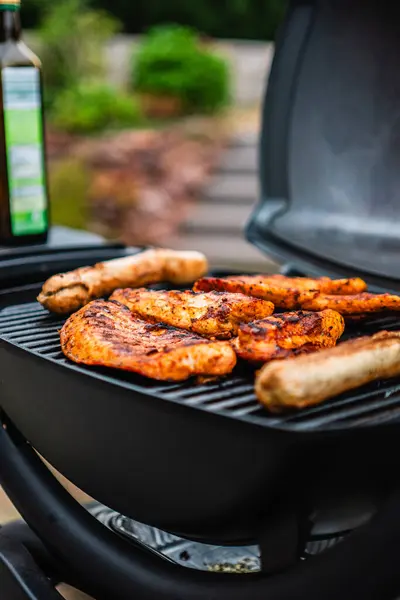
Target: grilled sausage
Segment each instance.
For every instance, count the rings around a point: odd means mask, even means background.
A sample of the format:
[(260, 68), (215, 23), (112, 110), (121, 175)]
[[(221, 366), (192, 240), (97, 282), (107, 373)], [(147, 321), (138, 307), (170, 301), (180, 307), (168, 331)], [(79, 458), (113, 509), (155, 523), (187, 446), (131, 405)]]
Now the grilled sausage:
[(67, 273), (55, 275), (46, 281), (37, 300), (50, 311), (61, 314), (67, 314), (77, 310), (92, 300), (108, 295), (118, 288), (125, 287), (139, 287), (150, 284), (164, 281), (176, 284), (189, 284), (206, 273), (208, 268), (207, 258), (202, 254), (194, 251), (183, 252), (166, 249), (150, 249), (134, 255), (103, 262), (89, 267), (83, 267)]
[(392, 377), (400, 375), (400, 331), (383, 331), (371, 336), (367, 336), (341, 343), (337, 347), (323, 350), (315, 354), (301, 356), (282, 361), (275, 361), (264, 366), (260, 371), (256, 379), (255, 389), (258, 400), (272, 412), (278, 412), (287, 407), (302, 408), (319, 403), (327, 399), (375, 380)]

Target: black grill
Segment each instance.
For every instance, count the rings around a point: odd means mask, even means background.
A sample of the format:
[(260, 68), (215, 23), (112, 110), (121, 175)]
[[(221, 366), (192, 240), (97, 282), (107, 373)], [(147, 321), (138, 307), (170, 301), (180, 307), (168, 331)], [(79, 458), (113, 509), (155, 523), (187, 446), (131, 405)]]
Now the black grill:
[[(0, 335), (8, 341), (44, 358), (62, 364), (71, 369), (78, 369), (89, 373), (94, 370), (117, 385), (123, 382), (124, 386), (131, 386), (133, 391), (137, 391), (140, 385), (140, 391), (171, 401), (176, 402), (198, 409), (249, 422), (266, 427), (289, 431), (318, 431), (360, 428), (394, 421), (400, 419), (400, 379), (377, 382), (314, 407), (280, 416), (271, 416), (258, 402), (253, 391), (254, 375), (248, 372), (243, 374), (245, 367), (239, 367), (233, 375), (222, 380), (199, 385), (192, 382), (177, 383), (164, 383), (148, 380), (135, 374), (77, 366), (65, 358), (60, 348), (58, 331), (63, 324), (63, 320), (50, 315), (35, 301), (4, 308), (0, 313)], [(400, 318), (389, 316), (372, 319), (367, 323), (348, 328), (344, 339), (372, 333), (384, 329), (400, 329)]]

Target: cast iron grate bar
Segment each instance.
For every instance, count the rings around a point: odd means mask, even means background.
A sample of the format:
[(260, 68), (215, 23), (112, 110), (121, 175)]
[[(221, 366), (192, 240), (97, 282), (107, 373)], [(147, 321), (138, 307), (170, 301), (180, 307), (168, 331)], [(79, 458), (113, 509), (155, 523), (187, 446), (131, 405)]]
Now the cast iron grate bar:
[[(394, 380), (380, 381), (343, 395), (325, 403), (299, 411), (278, 415), (271, 415), (259, 404), (254, 394), (254, 374), (249, 371), (242, 373), (243, 367), (238, 369), (232, 376), (202, 384), (191, 381), (180, 383), (162, 383), (146, 379), (131, 373), (104, 369), (93, 369), (74, 365), (64, 357), (59, 344), (59, 331), (63, 323), (63, 319), (50, 315), (36, 302), (6, 307), (0, 313), (0, 336), (11, 343), (46, 359), (64, 365), (68, 368), (81, 370), (89, 375), (94, 371), (105, 376), (115, 384), (131, 388), (133, 393), (139, 391), (190, 407), (253, 423), (261, 426), (290, 431), (304, 432), (367, 427), (400, 419), (400, 378)], [(400, 318), (396, 316), (386, 316), (373, 319), (362, 325), (358, 323), (346, 329), (346, 338), (373, 333), (382, 329), (400, 329)]]

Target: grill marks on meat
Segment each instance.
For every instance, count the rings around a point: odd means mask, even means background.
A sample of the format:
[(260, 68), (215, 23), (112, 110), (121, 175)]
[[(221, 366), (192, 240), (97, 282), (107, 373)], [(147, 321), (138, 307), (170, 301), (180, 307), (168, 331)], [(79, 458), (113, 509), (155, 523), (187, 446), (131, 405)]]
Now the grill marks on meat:
[(136, 315), (152, 322), (161, 322), (211, 338), (228, 339), (237, 334), (239, 325), (267, 317), (273, 313), (275, 307), (272, 303), (245, 295), (214, 291), (206, 293), (197, 293), (190, 291), (168, 291), (162, 292), (143, 289), (136, 290), (128, 289), (122, 289), (114, 292), (110, 299), (118, 301), (125, 305)]
[(88, 267), (82, 267), (70, 272), (53, 276), (45, 282), (37, 300), (50, 311), (60, 314), (67, 314), (77, 310), (93, 299), (111, 294), (115, 289), (123, 287), (138, 287), (159, 282), (168, 282), (176, 284), (189, 284), (206, 273), (208, 266), (207, 260), (203, 254), (193, 251), (178, 251), (166, 249), (150, 249), (134, 255), (107, 261)]
[(289, 310), (304, 308), (307, 302), (312, 302), (320, 293), (339, 294), (356, 294), (366, 289), (366, 283), (360, 278), (332, 280), (326, 277), (318, 279), (300, 278), (293, 278), (280, 275), (265, 276), (261, 275), (248, 276), (244, 275), (225, 278), (205, 277), (195, 283), (193, 289), (197, 291), (208, 291), (213, 290), (240, 293), (271, 301), (276, 307)]
[(195, 375), (221, 376), (231, 372), (236, 362), (236, 356), (229, 342), (207, 340), (195, 334), (159, 323), (149, 323), (133, 315), (128, 308), (117, 302), (96, 300), (91, 302), (67, 319), (60, 333), (61, 346), (65, 355), (76, 363), (116, 368), (134, 372), (157, 380), (180, 381)]
[(238, 338), (232, 343), (239, 357), (248, 361), (259, 363), (273, 360), (286, 358), (294, 355), (314, 352), (325, 347), (333, 347), (344, 331), (344, 319), (338, 312), (331, 310), (326, 310), (319, 312), (308, 312), (300, 311), (278, 314), (259, 321), (243, 325), (239, 329)]
[[(366, 282), (359, 278), (336, 279), (332, 279), (328, 277), (315, 278), (299, 277), (290, 277), (280, 274), (273, 274), (275, 275), (261, 276), (263, 280), (272, 284), (281, 286), (285, 289), (291, 289), (295, 288), (301, 291), (306, 291), (313, 290), (321, 293), (334, 294), (351, 294), (360, 293), (366, 290), (367, 286)], [(233, 279), (241, 279), (241, 276), (234, 276)]]
[(376, 294), (365, 292), (366, 283), (360, 278), (332, 280), (326, 277), (318, 279), (298, 278), (291, 278), (280, 275), (264, 276), (260, 275), (248, 276), (243, 275), (226, 278), (205, 277), (196, 282), (193, 289), (206, 291), (213, 290), (238, 292), (273, 302), (276, 307), (288, 310), (299, 309), (311, 311), (334, 310), (347, 317), (364, 317), (369, 314), (390, 311), (400, 311), (400, 296), (388, 293)]
[(337, 311), (346, 316), (365, 316), (368, 314), (389, 311), (400, 311), (400, 296), (387, 293), (382, 294), (364, 293), (353, 295), (328, 295), (322, 294), (310, 299), (305, 300), (302, 305), (306, 310), (323, 310), (329, 308)]
[(302, 408), (319, 403), (327, 399), (373, 381), (393, 377), (400, 375), (400, 331), (383, 331), (371, 336), (367, 336), (343, 342), (336, 347), (322, 350), (313, 356), (302, 356), (283, 361), (278, 361), (265, 365), (260, 371), (256, 379), (255, 391), (259, 401), (272, 412), (279, 412), (287, 408)]

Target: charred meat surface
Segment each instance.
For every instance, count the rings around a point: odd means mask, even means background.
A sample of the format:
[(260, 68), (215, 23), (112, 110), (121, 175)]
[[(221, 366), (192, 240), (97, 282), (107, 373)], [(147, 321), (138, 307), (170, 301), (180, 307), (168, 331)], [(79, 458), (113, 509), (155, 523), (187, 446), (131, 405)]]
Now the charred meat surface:
[(400, 375), (400, 331), (383, 331), (371, 336), (367, 336), (343, 342), (334, 348), (324, 349), (312, 356), (302, 356), (282, 361), (275, 361), (264, 366), (260, 371), (256, 379), (255, 389), (258, 400), (272, 412), (279, 412), (287, 408), (302, 408), (317, 404), (344, 392), (351, 390), (375, 380), (388, 378)]
[(195, 283), (193, 289), (197, 291), (209, 291), (213, 290), (240, 293), (271, 301), (276, 307), (290, 310), (301, 309), (306, 302), (312, 301), (319, 293), (340, 294), (349, 294), (362, 292), (367, 287), (364, 281), (358, 278), (333, 280), (326, 277), (318, 279), (300, 278), (292, 278), (281, 275), (256, 275), (250, 276), (243, 275), (225, 278), (205, 277)]
[(364, 317), (372, 313), (377, 313), (391, 311), (400, 311), (400, 296), (387, 293), (381, 294), (363, 293), (352, 295), (331, 295), (321, 294), (309, 299), (304, 300), (302, 307), (307, 310), (317, 310), (332, 309), (347, 317)]
[(236, 335), (240, 324), (249, 322), (267, 317), (273, 313), (274, 307), (272, 303), (240, 294), (234, 294), (223, 292), (196, 293), (191, 291), (155, 291), (143, 289), (135, 290), (127, 288), (115, 291), (109, 299), (118, 301), (126, 306), (135, 314), (147, 320), (154, 322), (161, 322), (211, 338), (228, 339)]
[(224, 375), (230, 373), (236, 364), (236, 355), (229, 342), (208, 340), (195, 334), (160, 323), (149, 323), (132, 314), (128, 308), (117, 302), (112, 301), (94, 300), (68, 318), (60, 333), (61, 346), (65, 355), (74, 362), (82, 364), (116, 368), (135, 372), (150, 378), (169, 381), (182, 381), (194, 375)]
[(297, 288), (304, 291), (315, 290), (322, 293), (333, 294), (354, 294), (363, 292), (367, 290), (367, 285), (365, 281), (360, 278), (332, 279), (328, 277), (313, 278), (301, 277), (290, 277), (280, 274), (272, 274), (274, 275), (262, 276), (268, 282), (279, 285), (287, 289)]
[(276, 359), (282, 359), (298, 354), (314, 352), (322, 348), (334, 346), (344, 331), (344, 319), (338, 312), (331, 310), (325, 310), (320, 312), (297, 311), (274, 315), (262, 320), (240, 326), (238, 338), (234, 340), (233, 345), (239, 357), (250, 362), (263, 363)]
[(55, 275), (46, 281), (38, 297), (38, 301), (51, 312), (62, 314), (68, 314), (78, 309), (94, 299), (109, 295), (118, 288), (125, 287), (141, 287), (149, 284), (161, 282), (169, 282), (175, 284), (189, 284), (206, 273), (208, 268), (208, 262), (203, 254), (193, 251), (178, 251), (166, 249), (150, 249), (134, 255), (102, 262), (92, 266), (79, 268), (73, 271), (62, 274)]

